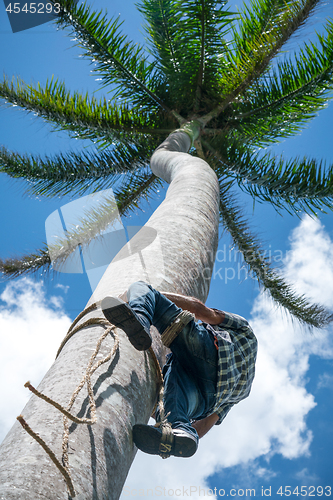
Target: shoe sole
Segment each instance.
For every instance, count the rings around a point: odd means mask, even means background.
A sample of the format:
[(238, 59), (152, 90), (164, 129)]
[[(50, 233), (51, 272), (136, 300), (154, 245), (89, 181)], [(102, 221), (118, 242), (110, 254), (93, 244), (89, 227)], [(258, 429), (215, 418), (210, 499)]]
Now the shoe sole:
[(130, 342), (137, 350), (142, 351), (150, 348), (152, 341), (151, 336), (140, 322), (128, 304), (120, 299), (113, 297), (107, 297), (102, 300), (101, 307), (104, 315), (108, 321), (117, 327), (121, 328), (126, 334)]
[[(133, 426), (133, 440), (136, 446), (142, 451), (149, 454), (160, 455), (160, 451), (161, 433), (159, 429), (143, 424), (137, 424)], [(179, 457), (187, 458), (193, 456), (197, 449), (197, 443), (191, 438), (186, 436), (174, 435), (174, 438), (171, 455)]]

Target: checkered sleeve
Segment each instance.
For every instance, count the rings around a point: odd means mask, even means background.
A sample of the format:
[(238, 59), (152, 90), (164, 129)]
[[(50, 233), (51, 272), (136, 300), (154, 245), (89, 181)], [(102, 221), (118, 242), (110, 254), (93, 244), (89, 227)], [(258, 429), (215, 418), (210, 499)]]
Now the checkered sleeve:
[(216, 413), (218, 415), (219, 419), (216, 423), (215, 425), (220, 425), (225, 418), (227, 414), (228, 414), (230, 410), (234, 405), (231, 403), (225, 403), (227, 404), (222, 404), (219, 408), (214, 411), (214, 413)]
[(218, 371), (216, 401), (213, 412), (217, 414), (219, 419), (215, 425), (219, 425), (224, 419), (234, 404), (236, 404), (248, 396), (250, 392), (255, 372), (255, 365), (257, 350), (257, 340), (252, 329), (247, 320), (236, 314), (225, 312), (223, 321), (218, 325), (213, 325), (214, 335), (218, 342)]
[(224, 313), (224, 319), (221, 323), (215, 326), (224, 329), (230, 329), (236, 331), (249, 338), (255, 339), (253, 331), (251, 327), (246, 319), (236, 314), (223, 311), (217, 309), (213, 309)]
[(223, 322), (218, 325), (219, 326), (223, 328), (230, 328), (234, 330), (241, 330), (245, 329), (250, 328), (248, 321), (244, 318), (236, 314), (227, 312), (224, 311), (224, 318)]

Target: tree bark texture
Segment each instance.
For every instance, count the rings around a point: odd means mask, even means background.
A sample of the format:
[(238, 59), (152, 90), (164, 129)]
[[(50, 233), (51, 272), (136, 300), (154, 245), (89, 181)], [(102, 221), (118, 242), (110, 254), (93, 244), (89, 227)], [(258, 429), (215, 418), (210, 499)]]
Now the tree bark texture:
[[(140, 279), (147, 281), (157, 289), (190, 295), (206, 301), (217, 245), (219, 216), (218, 203), (219, 188), (216, 175), (204, 161), (186, 154), (191, 144), (187, 133), (175, 132), (154, 153), (151, 162), (153, 172), (170, 183), (165, 199), (146, 224), (116, 257), (103, 276), (88, 304), (101, 300), (106, 295), (116, 296), (127, 289), (131, 283)], [(112, 361), (100, 367), (91, 378), (97, 405), (97, 423), (93, 425), (71, 424), (69, 445), (69, 461), (77, 500), (111, 500), (118, 499), (136, 451), (132, 441), (131, 429), (134, 424), (148, 422), (158, 391), (158, 374), (150, 353), (135, 351), (122, 331), (118, 330), (120, 338), (119, 350)], [(70, 498), (63, 477), (42, 448), (16, 422), (1, 446), (0, 485), (0, 500), (64, 500)], [(80, 381), (102, 330), (102, 326), (90, 326), (79, 331), (65, 345), (59, 356), (42, 381), (38, 389), (66, 407), (75, 388)], [(60, 459), (62, 438), (62, 416), (56, 409), (33, 395), (22, 413), (31, 428), (41, 436)], [(79, 396), (72, 413), (83, 417), (89, 405), (86, 394)], [(152, 328), (154, 336), (153, 345), (159, 359), (163, 359), (163, 351), (158, 332)], [(112, 347), (113, 339), (109, 335), (102, 346), (101, 355), (105, 356)], [(103, 317), (100, 309), (83, 317), (82, 322), (91, 317)]]

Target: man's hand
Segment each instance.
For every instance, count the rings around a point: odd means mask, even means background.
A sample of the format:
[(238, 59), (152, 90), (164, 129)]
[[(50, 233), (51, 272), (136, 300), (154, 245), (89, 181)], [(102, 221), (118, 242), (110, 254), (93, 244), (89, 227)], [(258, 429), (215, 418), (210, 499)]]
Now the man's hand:
[(199, 438), (201, 438), (215, 425), (219, 418), (217, 414), (215, 413), (214, 413), (209, 416), (201, 420), (196, 421), (192, 423), (192, 428), (193, 426), (196, 430), (198, 434)]

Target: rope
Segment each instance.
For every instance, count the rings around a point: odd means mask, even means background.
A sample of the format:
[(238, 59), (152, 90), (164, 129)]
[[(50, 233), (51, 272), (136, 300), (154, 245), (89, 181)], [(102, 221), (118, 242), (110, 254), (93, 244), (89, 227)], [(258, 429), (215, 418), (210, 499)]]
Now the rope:
[(102, 318), (91, 318), (82, 325), (76, 328), (74, 328), (77, 323), (87, 314), (92, 311), (97, 309), (102, 301), (98, 302), (94, 303), (89, 306), (80, 313), (75, 319), (71, 325), (57, 352), (56, 360), (64, 346), (71, 337), (78, 331), (84, 327), (93, 324), (106, 324), (111, 325), (106, 319)]
[[(193, 319), (195, 319), (195, 315), (190, 312), (186, 310), (182, 310), (176, 317), (174, 321), (164, 331), (161, 335), (162, 344), (169, 347), (172, 342), (185, 326)], [(149, 350), (150, 351), (156, 366), (160, 381), (160, 391), (158, 401), (155, 405), (152, 414), (152, 418), (155, 413), (158, 405), (159, 405), (161, 422), (155, 425), (159, 426), (162, 422), (166, 421), (164, 415), (163, 393), (164, 391), (163, 382), (163, 375), (158, 361), (152, 347), (150, 347)]]
[[(22, 415), (17, 418), (26, 432), (27, 432), (40, 444), (56, 466), (65, 479), (71, 497), (75, 497), (76, 495), (70, 471), (68, 456), (69, 426), (69, 420), (79, 424), (93, 425), (97, 421), (95, 400), (91, 383), (91, 377), (96, 370), (103, 364), (109, 361), (115, 354), (119, 346), (119, 340), (116, 327), (103, 318), (90, 318), (80, 325), (76, 326), (79, 321), (88, 313), (98, 308), (100, 302), (93, 304), (80, 313), (70, 327), (57, 353), (57, 358), (65, 344), (75, 333), (84, 328), (91, 325), (98, 325), (103, 326), (105, 330), (98, 340), (95, 350), (91, 356), (84, 375), (72, 395), (67, 408), (58, 403), (36, 389), (28, 381), (25, 385), (30, 391), (38, 397), (54, 407), (64, 415), (63, 422), (64, 427), (62, 447), (62, 465), (50, 448), (41, 437), (32, 430), (24, 419)], [(80, 418), (70, 413), (70, 411), (79, 393), (86, 383), (89, 400), (89, 406), (91, 418)], [(110, 332), (113, 332), (114, 342), (113, 348), (108, 355), (94, 364), (96, 357), (100, 350), (102, 343)]]
[(174, 439), (174, 437), (171, 425), (166, 419), (162, 421), (160, 426), (162, 433), (161, 441), (159, 447), (159, 455), (164, 459), (169, 458), (171, 454), (172, 447)]
[(168, 348), (173, 341), (187, 324), (193, 319), (195, 319), (195, 315), (190, 312), (186, 310), (182, 310), (177, 316), (171, 325), (169, 325), (161, 335), (162, 343)]
[(32, 430), (25, 420), (21, 414), (17, 419), (20, 423), (25, 431), (35, 439), (43, 448), (49, 456), (53, 462), (60, 471), (64, 477), (69, 491), (71, 496), (73, 497), (75, 496), (75, 492), (72, 481), (71, 477), (67, 470), (58, 460), (55, 455), (46, 444), (44, 440), (37, 434)]
[[(91, 381), (92, 374), (103, 364), (109, 361), (115, 354), (119, 346), (119, 340), (117, 331), (115, 326), (110, 323), (107, 319), (101, 318), (90, 318), (80, 325), (76, 326), (79, 321), (87, 314), (97, 309), (100, 305), (100, 301), (92, 304), (78, 315), (71, 325), (65, 337), (61, 343), (56, 356), (57, 359), (64, 346), (73, 335), (85, 327), (93, 325), (99, 325), (106, 328), (98, 340), (95, 350), (88, 363), (85, 374), (73, 393), (66, 409), (60, 404), (36, 389), (28, 381), (25, 385), (30, 391), (38, 397), (54, 407), (64, 415), (63, 420), (64, 429), (62, 447), (62, 465), (53, 452), (43, 439), (33, 431), (21, 415), (17, 419), (20, 423), (25, 431), (35, 439), (42, 447), (56, 466), (65, 479), (71, 497), (75, 497), (76, 495), (70, 471), (68, 455), (69, 427), (69, 419), (77, 424), (83, 424), (92, 425), (97, 422), (96, 407)], [(159, 362), (152, 347), (151, 346), (148, 350), (156, 367), (160, 386), (157, 405), (159, 406), (160, 414), (160, 423), (163, 441), (160, 456), (167, 458), (169, 457), (173, 438), (171, 425), (167, 421), (167, 416), (164, 409), (163, 396), (164, 391), (163, 382), (163, 376)], [(78, 395), (86, 382), (89, 400), (89, 406), (91, 418), (80, 418), (74, 415), (70, 412)], [(162, 339), (174, 337), (169, 344), (181, 330), (194, 316), (187, 311), (184, 311), (177, 316), (175, 321), (163, 332)], [(113, 332), (114, 342), (113, 348), (107, 356), (94, 364), (97, 355), (104, 340), (110, 332)]]
[(165, 412), (163, 400), (164, 390), (163, 384), (160, 389), (159, 397), (158, 402), (156, 408), (158, 404), (160, 415), (160, 421), (154, 425), (160, 428), (162, 433), (161, 442), (159, 448), (159, 454), (163, 459), (170, 458), (171, 452), (173, 441), (173, 434), (171, 425), (166, 418), (169, 416), (170, 412), (165, 416)]

